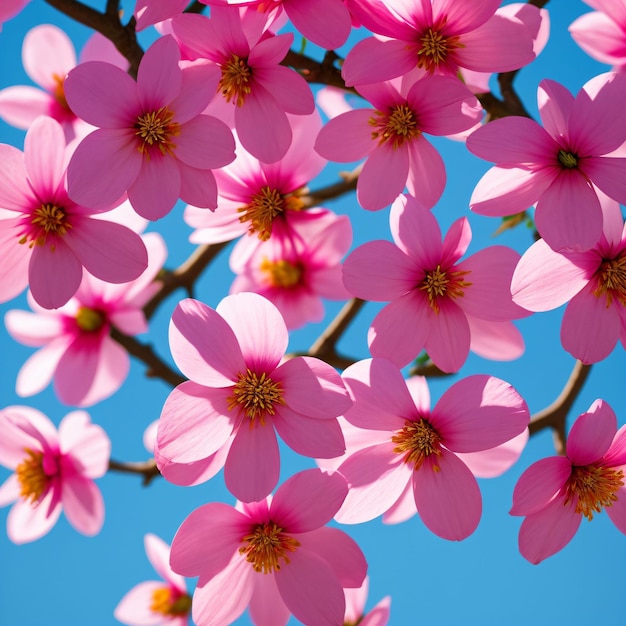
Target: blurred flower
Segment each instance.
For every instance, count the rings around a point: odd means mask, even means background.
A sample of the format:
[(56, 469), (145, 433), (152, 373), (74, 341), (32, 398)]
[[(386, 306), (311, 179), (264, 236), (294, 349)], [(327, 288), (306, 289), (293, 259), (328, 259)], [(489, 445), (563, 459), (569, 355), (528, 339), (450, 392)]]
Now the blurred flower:
[(344, 617), (344, 626), (387, 626), (390, 616), (390, 608), (391, 600), (390, 596), (386, 596), (381, 600), (365, 615), (365, 605), (367, 598), (369, 583), (369, 577), (366, 576), (362, 585), (358, 588), (348, 588), (344, 589), (346, 601), (346, 611)]

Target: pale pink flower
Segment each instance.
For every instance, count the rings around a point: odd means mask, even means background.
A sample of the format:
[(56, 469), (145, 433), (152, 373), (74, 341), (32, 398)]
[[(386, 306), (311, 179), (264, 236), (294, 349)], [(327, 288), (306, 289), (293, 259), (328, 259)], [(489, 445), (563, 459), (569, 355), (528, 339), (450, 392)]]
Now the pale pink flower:
[(513, 504), (510, 515), (526, 516), (520, 528), (519, 539), (520, 554), (535, 565), (564, 548), (574, 536), (580, 525), (583, 516), (590, 520), (604, 509), (619, 531), (626, 534), (626, 488), (624, 484), (624, 474), (626, 470), (626, 425), (617, 430), (617, 419), (611, 407), (604, 401), (598, 398), (591, 406), (588, 411), (580, 415), (572, 426), (567, 439), (566, 456), (548, 457), (533, 464), (521, 475), (513, 493)]
[(134, 15), (136, 22), (136, 30), (140, 31), (150, 26), (171, 18), (181, 13), (189, 4), (189, 0), (136, 0)]
[(523, 433), (529, 423), (529, 413), (525, 402), (513, 387), (498, 378), (480, 375), (471, 376), (455, 383), (445, 392), (432, 410), (425, 379), (416, 377), (408, 386), (397, 367), (387, 360), (374, 358), (353, 364), (344, 371), (343, 378), (354, 402), (353, 407), (345, 413), (346, 420), (361, 430), (363, 442), (369, 438), (370, 444), (347, 455), (337, 470), (348, 480), (349, 493), (335, 518), (340, 523), (362, 523), (387, 512), (390, 516), (384, 521), (397, 522), (397, 517), (408, 518), (416, 508), (424, 524), (435, 534), (448, 540), (462, 540), (474, 532), (480, 520), (482, 507), (478, 484), (471, 470), (460, 457), (459, 453), (475, 453), (496, 447)]
[(367, 563), (356, 543), (341, 530), (325, 526), (341, 506), (347, 492), (346, 480), (339, 474), (325, 474), (316, 468), (295, 474), (280, 486), (273, 497), (248, 504), (238, 503), (237, 508), (220, 503), (209, 503), (193, 511), (182, 524), (173, 540), (170, 561), (173, 570), (187, 577), (200, 576), (193, 596), (192, 615), (197, 626), (225, 626), (235, 621), (248, 606), (252, 622), (257, 626), (285, 626), (291, 614), (302, 623), (318, 626), (337, 626), (343, 623), (345, 604), (343, 588), (360, 587), (366, 574)]
[(425, 73), (456, 76), (461, 68), (482, 72), (502, 72), (518, 69), (535, 59), (532, 38), (525, 24), (517, 18), (497, 11), (502, 0), (474, 0), (470, 2), (442, 2), (435, 0), (422, 0), (418, 2), (398, 2), (390, 0), (348, 0), (348, 9), (367, 28), (384, 38), (370, 37), (356, 44), (348, 54), (343, 65), (342, 74), (348, 86), (376, 83), (406, 74), (417, 66)]
[(578, 45), (588, 54), (599, 62), (613, 65), (615, 70), (623, 71), (626, 66), (626, 2), (622, 0), (582, 0), (597, 10), (579, 17), (569, 26), (569, 32)]
[(112, 327), (130, 336), (148, 331), (148, 327), (142, 308), (160, 286), (153, 280), (163, 266), (166, 254), (165, 244), (158, 234), (152, 233), (144, 236), (149, 254), (148, 268), (138, 279), (122, 285), (114, 285), (101, 281), (86, 273), (76, 294), (64, 306), (52, 311), (41, 308), (31, 299), (29, 303), (34, 312), (11, 310), (5, 316), (6, 329), (14, 339), (26, 345), (39, 348), (21, 368), (16, 381), (16, 390), (19, 396), (30, 396), (40, 392), (53, 380), (55, 393), (63, 403), (83, 407), (92, 405), (110, 396), (120, 388), (127, 376), (130, 368), (130, 356), (110, 335)]
[[(250, 502), (263, 499), (278, 483), (280, 459), (275, 429), (288, 446), (303, 456), (327, 458), (341, 455), (344, 451), (344, 441), (336, 418), (352, 404), (337, 371), (319, 359), (300, 356), (283, 361), (288, 342), (288, 333), (283, 319), (274, 305), (258, 294), (242, 293), (225, 297), (215, 310), (195, 300), (187, 299), (179, 303), (173, 314), (170, 329), (170, 346), (175, 362), (189, 380), (175, 388), (166, 401), (160, 419), (157, 440), (156, 459), (160, 470), (168, 480), (182, 484), (197, 480), (197, 471), (216, 473), (224, 465), (226, 487), (240, 500)], [(193, 472), (170, 475), (169, 464), (196, 464)]]
[(467, 148), (475, 155), (496, 163), (482, 178), (473, 192), (470, 204), (472, 210), (482, 215), (503, 216), (519, 213), (536, 203), (535, 222), (538, 231), (549, 246), (556, 250), (566, 247), (581, 250), (589, 249), (596, 244), (602, 232), (602, 213), (594, 185), (618, 202), (626, 203), (626, 158), (610, 155), (626, 141), (626, 121), (621, 104), (626, 98), (626, 78), (612, 72), (595, 77), (585, 84), (575, 98), (561, 84), (543, 79), (538, 90), (538, 101), (543, 127), (528, 118), (510, 117), (495, 120), (474, 132), (467, 140)]
[[(69, 198), (66, 188), (66, 166), (70, 151), (66, 147), (64, 133), (57, 121), (42, 115), (34, 122), (26, 135), (23, 153), (13, 146), (0, 144), (0, 208), (5, 210), (0, 215), (0, 246), (4, 260), (0, 269), (0, 301), (7, 301), (21, 292), (29, 284), (34, 299), (43, 307), (50, 309), (62, 306), (74, 295), (80, 284), (84, 269), (105, 282), (122, 283), (136, 279), (147, 268), (147, 252), (140, 236), (121, 224), (93, 218), (97, 210), (78, 204)], [(113, 202), (105, 208), (112, 208)]]
[(389, 623), (390, 614), (391, 596), (386, 596), (375, 605), (369, 612), (365, 613), (365, 606), (368, 593), (369, 581), (369, 577), (366, 576), (362, 585), (358, 588), (346, 588), (344, 591), (346, 602), (346, 611), (344, 617), (344, 626), (385, 626)]
[(298, 328), (309, 322), (320, 322), (324, 316), (323, 298), (334, 300), (350, 299), (350, 295), (342, 283), (342, 260), (352, 244), (352, 228), (348, 216), (338, 216), (330, 212), (313, 210), (287, 213), (283, 219), (275, 223), (271, 238), (257, 247), (253, 255), (247, 260), (231, 286), (230, 293), (238, 293), (244, 291), (259, 293), (273, 303), (281, 313), (288, 329)]
[(215, 209), (217, 190), (212, 170), (223, 166), (234, 160), (234, 142), (231, 132), (224, 123), (214, 117), (202, 114), (216, 87), (219, 73), (211, 64), (202, 63), (180, 66), (180, 50), (172, 37), (166, 36), (157, 40), (146, 52), (139, 66), (137, 82), (118, 68), (107, 63), (94, 61), (81, 64), (68, 73), (65, 83), (65, 93), (72, 110), (80, 117), (98, 128), (83, 139), (76, 149), (68, 167), (68, 188), (70, 196), (77, 202), (99, 208), (118, 199), (128, 192), (128, 198), (136, 212), (152, 221), (162, 217), (171, 210), (179, 198), (194, 205)]
[(2, 24), (7, 21), (14, 17), (25, 7), (29, 0), (3, 0), (2, 4), (0, 7), (0, 32), (2, 29)]
[[(25, 71), (34, 83), (40, 87), (26, 86), (10, 86), (0, 91), (0, 117), (10, 124), (18, 128), (27, 130), (38, 116), (47, 115), (58, 121), (63, 126), (68, 142), (78, 134), (85, 134), (91, 127), (83, 122), (71, 111), (65, 97), (64, 84), (66, 74), (77, 64), (76, 55), (72, 42), (65, 32), (53, 25), (43, 24), (30, 29), (23, 40), (22, 57)], [(125, 71), (128, 67), (128, 61), (117, 51), (112, 42), (96, 32), (86, 44), (81, 54), (81, 62), (95, 58), (115, 64)], [(79, 130), (81, 124), (85, 127)]]
[(104, 519), (104, 505), (101, 493), (92, 479), (102, 477), (107, 470), (111, 445), (108, 437), (102, 428), (92, 423), (88, 414), (83, 411), (75, 411), (67, 414), (60, 423), (58, 431), (47, 417), (37, 410), (24, 406), (11, 406), (0, 411), (0, 463), (15, 472), (0, 486), (0, 507), (15, 502), (7, 517), (7, 531), (10, 540), (18, 544), (34, 541), (49, 532), (63, 510), (70, 524), (80, 533), (91, 536), (100, 532)]
[[(400, 196), (391, 207), (390, 224), (394, 242), (380, 240), (368, 242), (352, 252), (344, 263), (344, 285), (353, 296), (367, 300), (392, 302), (378, 313), (371, 325), (368, 338), (371, 355), (387, 358), (401, 367), (407, 364), (424, 349), (439, 368), (447, 372), (457, 371), (466, 360), (473, 340), (473, 334), (494, 340), (487, 322), (506, 322), (529, 314), (513, 302), (510, 292), (510, 281), (519, 257), (518, 252), (503, 246), (490, 246), (460, 261), (471, 241), (471, 230), (466, 217), (455, 221), (443, 240), (436, 218), (411, 196)], [(507, 359), (507, 350), (500, 357)]]
[(234, 125), (240, 141), (247, 151), (263, 162), (275, 163), (284, 156), (292, 142), (292, 131), (287, 114), (308, 115), (314, 111), (315, 105), (311, 89), (303, 78), (293, 69), (280, 65), (293, 41), (293, 33), (274, 35), (265, 30), (267, 26), (265, 16), (254, 11), (241, 12), (231, 7), (212, 7), (210, 18), (200, 15), (184, 14), (174, 18), (172, 23), (174, 32), (182, 48), (214, 63), (222, 74), (214, 93), (225, 102), (234, 117)]
[(478, 101), (457, 78), (439, 76), (417, 79), (413, 74), (404, 78), (374, 85), (359, 86), (357, 91), (375, 107), (355, 109), (334, 117), (320, 130), (314, 149), (325, 158), (333, 161), (350, 162), (367, 157), (357, 183), (357, 199), (362, 207), (369, 210), (379, 210), (391, 203), (406, 187), (425, 206), (432, 207), (440, 197), (445, 186), (446, 177), (444, 163), (438, 152), (425, 137), (424, 133), (441, 136), (461, 132), (474, 126), (482, 118), (483, 110)]
[(145, 551), (151, 564), (161, 579), (157, 581), (145, 581), (132, 588), (122, 599), (115, 609), (114, 614), (115, 619), (129, 626), (188, 626), (192, 600), (188, 593), (184, 578), (172, 570), (169, 564), (170, 548), (166, 543), (154, 534), (146, 534), (144, 538)]

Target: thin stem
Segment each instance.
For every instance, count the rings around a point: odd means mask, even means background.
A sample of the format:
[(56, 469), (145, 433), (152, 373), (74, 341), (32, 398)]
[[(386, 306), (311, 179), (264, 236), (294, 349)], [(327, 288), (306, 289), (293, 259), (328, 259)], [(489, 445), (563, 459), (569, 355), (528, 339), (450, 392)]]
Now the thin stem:
[(144, 462), (121, 462), (110, 459), (109, 462), (109, 471), (115, 471), (123, 473), (137, 474), (143, 476), (143, 485), (146, 486), (155, 478), (161, 475), (157, 467), (154, 458)]

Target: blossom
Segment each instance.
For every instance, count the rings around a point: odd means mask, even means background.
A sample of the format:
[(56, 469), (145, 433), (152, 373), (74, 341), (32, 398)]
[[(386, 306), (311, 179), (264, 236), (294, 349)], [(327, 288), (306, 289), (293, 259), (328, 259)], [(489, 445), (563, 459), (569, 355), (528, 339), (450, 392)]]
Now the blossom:
[(467, 147), (473, 154), (496, 163), (481, 179), (473, 192), (470, 202), (471, 210), (483, 215), (502, 216), (519, 213), (536, 203), (535, 222), (538, 231), (549, 246), (556, 250), (566, 247), (582, 251), (596, 245), (602, 230), (602, 212), (594, 185), (618, 202), (626, 203), (626, 158), (611, 155), (626, 139), (626, 119), (622, 114), (621, 103), (626, 97), (626, 79), (614, 72), (595, 77), (587, 82), (574, 98), (562, 85), (550, 80), (541, 81), (538, 91), (538, 102), (543, 128), (533, 120), (513, 116), (492, 121), (475, 131), (467, 140)]
[[(289, 447), (305, 456), (325, 458), (342, 455), (345, 444), (336, 417), (344, 412), (351, 404), (338, 372), (322, 361), (308, 357), (297, 357), (282, 361), (288, 342), (288, 333), (283, 319), (275, 306), (258, 294), (241, 293), (225, 297), (215, 310), (193, 299), (182, 300), (175, 309), (170, 326), (170, 347), (176, 364), (189, 380), (175, 388), (166, 401), (160, 417), (155, 455), (158, 467), (167, 479), (180, 484), (189, 484), (197, 479), (199, 473), (205, 472), (205, 480), (224, 466), (226, 487), (239, 499), (248, 502), (260, 500), (270, 493), (278, 481), (280, 465), (279, 450), (274, 428)], [(179, 464), (192, 464), (187, 475)], [(169, 474), (170, 463), (174, 464), (175, 473)]]
[(135, 280), (147, 267), (147, 253), (140, 236), (123, 225), (94, 217), (97, 210), (74, 202), (68, 195), (66, 188), (66, 165), (69, 154), (61, 126), (52, 118), (41, 116), (32, 125), (26, 135), (23, 153), (13, 146), (0, 144), (0, 209), (5, 209), (0, 214), (0, 247), (4, 260), (0, 270), (0, 301), (7, 301), (21, 292), (28, 284), (37, 303), (47, 309), (60, 307), (74, 295), (80, 284), (84, 269), (103, 281), (116, 284)]
[(583, 516), (590, 520), (604, 509), (611, 520), (622, 533), (626, 534), (626, 488), (624, 484), (624, 473), (626, 469), (626, 425), (617, 430), (617, 419), (611, 407), (604, 400), (595, 400), (589, 410), (578, 417), (567, 436), (566, 455), (545, 458), (531, 465), (520, 477), (513, 494), (513, 504), (510, 515), (526, 516), (520, 528), (519, 539), (520, 554), (535, 565), (564, 548), (571, 540), (580, 526)]
[(597, 10), (579, 17), (569, 26), (569, 32), (578, 45), (588, 54), (599, 62), (613, 65), (615, 70), (623, 71), (626, 66), (626, 3), (622, 0), (589, 0), (585, 2)]
[(408, 517), (404, 511), (416, 509), (424, 524), (435, 534), (448, 540), (461, 540), (473, 533), (479, 522), (482, 508), (480, 491), (473, 473), (460, 457), (460, 453), (476, 453), (493, 448), (520, 435), (528, 425), (529, 413), (525, 402), (511, 385), (495, 377), (480, 375), (470, 376), (455, 383), (445, 392), (431, 411), (425, 379), (414, 379), (410, 385), (405, 382), (399, 369), (387, 360), (374, 358), (355, 363), (344, 370), (343, 379), (355, 404), (344, 414), (347, 421), (361, 430), (362, 446), (344, 458), (337, 470), (348, 480), (349, 492), (335, 519), (339, 522), (352, 524), (368, 521), (386, 512), (390, 512), (392, 523), (397, 515)]
[[(401, 367), (407, 364), (424, 349), (439, 368), (447, 372), (457, 371), (465, 362), (473, 341), (472, 335), (485, 338), (492, 337), (488, 322), (508, 322), (512, 319), (524, 316), (528, 313), (512, 302), (509, 282), (520, 256), (514, 250), (501, 246), (488, 247), (459, 262), (470, 242), (471, 230), (466, 217), (455, 221), (443, 240), (435, 216), (410, 196), (400, 196), (391, 207), (390, 222), (394, 243), (381, 240), (368, 242), (352, 252), (344, 263), (344, 285), (353, 296), (367, 300), (392, 302), (377, 314), (370, 328), (368, 339), (371, 355), (387, 358)], [(506, 351), (500, 358), (507, 358)]]
[(351, 297), (343, 285), (341, 260), (352, 244), (352, 229), (348, 216), (336, 216), (328, 210), (314, 210), (295, 212), (291, 211), (275, 224), (271, 238), (257, 247), (251, 258), (246, 261), (232, 285), (229, 293), (246, 291), (258, 293), (265, 297), (277, 307), (284, 319), (288, 329), (298, 328), (309, 322), (320, 322), (325, 314), (322, 298), (341, 300)]
[(174, 33), (183, 49), (217, 65), (221, 74), (215, 93), (222, 102), (228, 104), (227, 110), (234, 116), (234, 126), (241, 142), (248, 152), (265, 163), (275, 163), (283, 157), (292, 142), (292, 132), (287, 114), (310, 115), (315, 107), (313, 95), (306, 81), (293, 69), (280, 65), (293, 41), (293, 34), (272, 35), (266, 31), (266, 18), (254, 11), (240, 12), (229, 7), (213, 6), (210, 19), (200, 15), (185, 14), (175, 17), (172, 23)]
[(10, 19), (14, 17), (28, 4), (29, 0), (3, 0), (2, 6), (0, 8), (0, 32), (2, 29), (2, 24)]
[(10, 406), (0, 411), (0, 463), (15, 472), (0, 486), (0, 507), (15, 502), (7, 517), (7, 531), (10, 540), (18, 544), (34, 541), (48, 533), (63, 510), (70, 524), (80, 533), (91, 536), (100, 532), (104, 519), (104, 506), (102, 495), (92, 479), (101, 477), (107, 471), (111, 444), (104, 430), (91, 422), (89, 415), (84, 411), (71, 411), (61, 421), (58, 431), (47, 416), (32, 408), (23, 406)]
[(136, 29), (138, 32), (150, 26), (180, 14), (188, 5), (188, 0), (137, 0), (135, 4), (134, 15), (136, 22)]
[(169, 564), (170, 548), (166, 543), (154, 534), (146, 534), (144, 538), (145, 551), (151, 564), (162, 579), (158, 581), (146, 581), (135, 586), (124, 596), (114, 611), (114, 615), (117, 620), (130, 626), (143, 626), (148, 623), (160, 626), (187, 626), (192, 601), (187, 592), (186, 584), (183, 577), (173, 572)]
[(532, 36), (522, 21), (516, 17), (497, 12), (501, 0), (476, 0), (469, 6), (464, 2), (438, 2), (431, 0), (404, 3), (381, 0), (349, 0), (348, 9), (367, 29), (385, 38), (370, 37), (356, 44), (348, 54), (342, 69), (342, 74), (348, 86), (355, 86), (387, 80), (407, 73), (417, 66), (425, 73), (456, 76), (460, 68), (483, 72), (502, 72), (518, 69), (534, 60)]
[(344, 617), (344, 626), (386, 626), (389, 620), (391, 599), (389, 595), (380, 600), (366, 615), (365, 610), (365, 605), (367, 597), (369, 584), (369, 577), (366, 577), (361, 587), (344, 589), (346, 601), (346, 611)]
[(65, 93), (71, 108), (80, 117), (98, 128), (83, 139), (76, 149), (68, 167), (68, 190), (71, 198), (88, 206), (100, 208), (119, 199), (126, 193), (136, 213), (155, 221), (169, 212), (180, 198), (197, 206), (215, 209), (217, 192), (212, 170), (223, 166), (234, 159), (234, 142), (230, 130), (220, 120), (202, 113), (211, 98), (218, 79), (215, 69), (205, 62), (179, 66), (180, 50), (172, 37), (164, 36), (157, 40), (146, 52), (141, 61), (136, 82), (119, 68), (103, 62), (93, 61), (81, 64), (69, 72), (65, 82)]
[(418, 198), (424, 206), (432, 207), (440, 197), (445, 186), (445, 168), (441, 156), (422, 134), (444, 135), (456, 133), (472, 128), (481, 118), (483, 111), (478, 101), (457, 78), (439, 76), (419, 79), (412, 75), (404, 79), (359, 87), (358, 92), (373, 105), (374, 109), (368, 108), (357, 109), (335, 116), (320, 130), (314, 149), (324, 157), (332, 161), (348, 162), (367, 157), (357, 183), (357, 199), (362, 207), (369, 210), (379, 210), (392, 202), (407, 186), (410, 193)]
[(345, 608), (344, 587), (359, 587), (365, 578), (367, 566), (364, 556), (354, 541), (339, 529), (325, 527), (340, 506), (348, 491), (345, 479), (339, 474), (325, 474), (316, 468), (297, 473), (282, 484), (273, 497), (248, 504), (238, 504), (236, 508), (220, 503), (209, 503), (193, 511), (181, 525), (172, 542), (170, 563), (173, 570), (187, 576), (200, 576), (193, 596), (192, 615), (197, 626), (224, 626), (233, 622), (248, 606), (252, 621), (258, 626), (285, 626), (291, 614), (304, 624), (329, 625), (342, 624)]
[[(64, 83), (66, 75), (77, 63), (74, 47), (70, 39), (64, 31), (53, 25), (41, 24), (30, 30), (23, 40), (22, 57), (25, 71), (32, 81), (40, 87), (24, 86), (10, 86), (0, 91), (0, 117), (13, 126), (27, 130), (38, 116), (47, 115), (58, 121), (63, 127), (68, 141), (74, 138), (77, 132), (82, 135), (92, 128), (85, 124), (85, 129), (79, 129), (81, 122), (71, 110), (65, 98)], [(99, 33), (94, 33), (83, 49), (80, 61), (96, 58), (115, 64), (125, 71), (129, 63), (117, 50), (111, 42)]]
[(64, 306), (52, 311), (44, 309), (31, 299), (30, 305), (34, 312), (11, 310), (5, 316), (6, 329), (14, 339), (29, 346), (40, 347), (22, 366), (16, 381), (16, 392), (22, 396), (28, 396), (41, 392), (53, 379), (55, 392), (63, 403), (83, 407), (95, 404), (117, 391), (127, 377), (130, 367), (130, 356), (110, 335), (112, 327), (130, 336), (148, 331), (142, 308), (160, 286), (152, 280), (162, 267), (166, 254), (164, 242), (158, 234), (152, 233), (144, 237), (149, 253), (148, 269), (137, 279), (121, 285), (110, 285), (86, 273), (77, 292)]

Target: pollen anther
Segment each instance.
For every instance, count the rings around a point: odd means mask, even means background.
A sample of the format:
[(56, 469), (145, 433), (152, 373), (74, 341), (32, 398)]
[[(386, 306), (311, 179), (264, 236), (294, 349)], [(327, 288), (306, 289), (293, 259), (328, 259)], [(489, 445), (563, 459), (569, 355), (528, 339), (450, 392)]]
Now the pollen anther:
[(25, 450), (27, 457), (17, 466), (15, 471), (18, 482), (20, 486), (20, 496), (26, 500), (30, 500), (31, 504), (36, 504), (41, 498), (46, 490), (50, 479), (44, 470), (43, 465), (44, 453), (40, 451), (36, 451), (26, 448)]
[(265, 415), (275, 415), (275, 404), (285, 404), (280, 382), (273, 381), (264, 371), (260, 376), (248, 368), (246, 374), (239, 374), (239, 379), (233, 388), (232, 394), (228, 399), (228, 409), (231, 410), (239, 405), (243, 408), (245, 416), (250, 419), (250, 427), (254, 426), (254, 420), (258, 419), (261, 425), (265, 425)]
[(239, 548), (240, 554), (245, 555), (247, 561), (252, 564), (254, 571), (267, 574), (281, 569), (280, 559), (286, 564), (290, 563), (287, 553), (296, 551), (300, 544), (297, 540), (283, 532), (283, 528), (271, 521), (263, 524), (259, 524), (248, 534), (242, 538), (242, 542), (247, 542), (247, 546)]
[[(442, 454), (440, 445), (441, 438), (426, 418), (421, 418), (416, 421), (406, 421), (404, 427), (394, 435), (392, 436), (391, 441), (397, 444), (393, 451), (398, 454), (403, 454), (405, 463), (414, 465), (414, 470), (419, 470), (427, 456), (434, 455), (438, 456)], [(435, 464), (432, 469), (439, 472), (439, 466)]]
[(570, 476), (565, 486), (566, 492), (566, 505), (577, 496), (575, 513), (580, 513), (591, 520), (594, 512), (600, 513), (603, 507), (610, 507), (617, 499), (617, 492), (624, 484), (624, 472), (613, 468), (591, 464), (584, 466), (573, 466)]
[(604, 260), (596, 272), (597, 285), (596, 289), (592, 292), (598, 298), (604, 296), (606, 297), (606, 308), (610, 307), (615, 297), (623, 306), (626, 306), (626, 253), (622, 253), (621, 255), (613, 259)]
[(140, 140), (137, 147), (139, 152), (149, 157), (155, 153), (151, 148), (157, 148), (164, 157), (167, 154), (172, 155), (176, 145), (172, 142), (171, 138), (180, 134), (180, 125), (173, 121), (174, 113), (164, 106), (157, 110), (138, 116), (135, 126), (135, 134)]
[(430, 307), (438, 314), (440, 310), (438, 299), (444, 297), (456, 298), (464, 296), (464, 288), (471, 286), (471, 282), (462, 280), (462, 277), (470, 273), (469, 271), (444, 271), (439, 264), (435, 269), (426, 273), (425, 277), (418, 287), (419, 289), (427, 292)]
[(417, 119), (413, 110), (407, 104), (393, 106), (387, 113), (378, 111), (369, 120), (369, 124), (375, 128), (371, 135), (373, 140), (378, 140), (379, 145), (389, 142), (395, 150), (406, 142), (415, 139), (420, 136), (421, 132), (417, 126)]
[(240, 107), (243, 105), (246, 98), (251, 93), (251, 87), (250, 83), (252, 74), (251, 69), (247, 64), (247, 60), (236, 55), (232, 54), (230, 58), (221, 68), (221, 77), (218, 86), (218, 90), (223, 96), (227, 102), (234, 100), (235, 104)]

